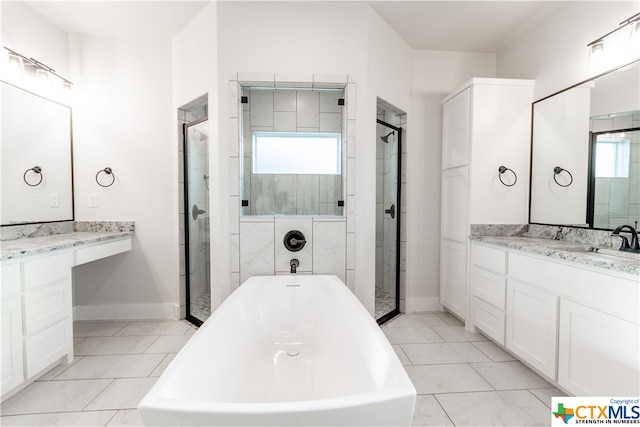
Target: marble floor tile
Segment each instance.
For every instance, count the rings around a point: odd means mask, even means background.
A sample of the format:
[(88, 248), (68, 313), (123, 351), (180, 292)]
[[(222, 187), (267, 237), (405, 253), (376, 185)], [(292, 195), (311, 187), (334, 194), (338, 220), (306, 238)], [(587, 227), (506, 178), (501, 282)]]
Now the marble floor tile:
[(434, 326), (433, 328), (434, 332), (441, 337), (443, 341), (447, 342), (472, 341), (487, 341), (488, 339), (483, 335), (479, 333), (474, 333), (467, 330), (462, 326)]
[(107, 425), (107, 427), (113, 427), (136, 426), (142, 426), (142, 421), (138, 413), (137, 409), (129, 409), (127, 410), (119, 410), (116, 414)]
[(180, 350), (192, 336), (190, 335), (168, 335), (164, 336), (161, 336), (150, 346), (145, 350), (145, 353), (176, 353), (180, 351)]
[(382, 328), (383, 332), (391, 344), (419, 343), (436, 342), (442, 342), (442, 339), (434, 332), (432, 328), (428, 327), (402, 328), (390, 328)]
[(509, 353), (500, 348), (499, 346), (494, 343), (490, 341), (482, 341), (478, 342), (473, 342), (473, 345), (485, 354), (492, 360), (497, 362), (504, 361), (512, 361), (517, 359)]
[(475, 371), (467, 364), (448, 364), (446, 365), (432, 365), (406, 366), (405, 369), (416, 389), (418, 394), (428, 394), (454, 392), (476, 391), (493, 390), (493, 388)]
[(157, 367), (153, 370), (149, 376), (152, 377), (159, 377), (164, 371), (175, 357), (177, 353), (168, 353), (163, 359)]
[(414, 327), (437, 326), (445, 326), (448, 324), (438, 314), (432, 313), (426, 313), (422, 314), (406, 314), (395, 318), (386, 325), (388, 328), (405, 327)]
[(452, 326), (460, 326), (464, 325), (464, 323), (450, 313), (442, 312), (444, 313), (437, 313), (438, 317), (442, 319), (447, 325)]
[(392, 345), (392, 346), (402, 365), (411, 365), (411, 362), (405, 353), (402, 349), (400, 345)]
[(6, 401), (2, 403), (2, 415), (31, 414), (55, 412), (71, 412), (80, 411), (110, 384), (114, 380), (108, 379), (98, 380), (58, 381), (36, 382)]
[(552, 397), (563, 397), (568, 395), (561, 390), (555, 387), (550, 387), (546, 388), (530, 389), (529, 392), (531, 393), (544, 403), (547, 407), (551, 408), (551, 401)]
[(119, 336), (161, 335), (184, 335), (190, 327), (187, 323), (176, 321), (138, 321), (136, 322), (132, 322), (115, 334)]
[(134, 355), (117, 355), (95, 356), (86, 356), (80, 361), (67, 369), (55, 378), (56, 380), (73, 379), (119, 378), (136, 377), (148, 377), (162, 361), (166, 355), (162, 354), (136, 354)]
[(466, 342), (452, 342), (450, 343), (436, 343), (414, 344), (402, 344), (401, 347), (404, 351), (413, 365), (438, 364), (476, 362), (490, 362), (489, 358), (470, 343)]
[(89, 337), (84, 339), (74, 346), (74, 353), (77, 355), (102, 355), (125, 354), (138, 354), (143, 352), (153, 343), (159, 338), (156, 336), (119, 336), (117, 337)]
[(85, 410), (129, 409), (136, 409), (138, 404), (157, 380), (157, 378), (126, 378), (122, 379), (116, 379), (89, 404), (85, 408)]
[(104, 426), (116, 415), (116, 411), (71, 412), (36, 414), (5, 416), (0, 417), (0, 425), (8, 427), (13, 426), (76, 426), (83, 427)]
[(70, 363), (62, 363), (53, 368), (40, 377), (35, 381), (49, 381), (53, 379), (70, 367), (82, 359), (85, 356), (74, 356), (74, 360)]
[(411, 426), (418, 426), (422, 427), (431, 426), (453, 426), (451, 421), (443, 409), (433, 395), (417, 395), (412, 422)]
[(74, 322), (73, 329), (73, 337), (89, 337), (112, 336), (129, 324), (129, 322)]
[(526, 390), (515, 390), (513, 391), (497, 391), (470, 393), (436, 394), (436, 398), (455, 425), (459, 427), (464, 426), (518, 426), (522, 427), (531, 426), (549, 426), (551, 419), (550, 410)]
[(508, 362), (470, 363), (470, 365), (486, 380), (497, 390), (508, 390), (537, 388), (549, 388), (551, 385), (536, 373), (518, 361), (510, 361)]

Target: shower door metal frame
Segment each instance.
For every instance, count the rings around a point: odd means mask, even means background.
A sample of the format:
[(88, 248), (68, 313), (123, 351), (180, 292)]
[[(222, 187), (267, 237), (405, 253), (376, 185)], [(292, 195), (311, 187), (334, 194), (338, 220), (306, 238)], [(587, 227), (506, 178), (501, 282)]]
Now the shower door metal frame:
[(190, 210), (189, 187), (189, 175), (188, 158), (187, 143), (188, 145), (187, 129), (192, 126), (199, 124), (208, 120), (208, 116), (191, 122), (182, 124), (183, 130), (183, 175), (184, 195), (183, 199), (184, 209), (184, 218), (185, 266), (185, 284), (186, 312), (185, 319), (198, 327), (205, 323), (201, 319), (194, 317), (191, 313), (191, 301), (190, 296), (191, 292), (190, 285), (191, 268), (190, 249)]
[(398, 152), (397, 157), (397, 167), (396, 172), (397, 192), (396, 201), (398, 208), (396, 211), (396, 239), (395, 280), (395, 286), (396, 290), (395, 295), (395, 309), (376, 319), (379, 326), (400, 314), (400, 240), (401, 220), (402, 216), (401, 211), (401, 190), (402, 184), (401, 180), (402, 160), (402, 128), (393, 125), (377, 118), (376, 122), (397, 132), (397, 148)]

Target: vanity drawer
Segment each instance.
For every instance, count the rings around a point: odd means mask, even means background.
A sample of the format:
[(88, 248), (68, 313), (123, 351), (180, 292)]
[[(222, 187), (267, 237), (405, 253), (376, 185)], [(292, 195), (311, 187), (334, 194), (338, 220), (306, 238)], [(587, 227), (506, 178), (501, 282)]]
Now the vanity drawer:
[(0, 266), (0, 281), (1, 285), (0, 294), (2, 298), (9, 297), (20, 292), (21, 288), (21, 284), (20, 263), (15, 263), (11, 264), (5, 265)]
[(25, 341), (26, 359), (26, 368), (27, 378), (33, 377), (68, 353), (72, 352), (72, 322), (70, 318), (62, 321), (48, 328), (29, 338)]
[(61, 254), (42, 258), (23, 263), (24, 273), (25, 290), (33, 289), (42, 285), (50, 283), (54, 283), (61, 280), (71, 280), (71, 269), (73, 265), (73, 256), (72, 252), (66, 252)]
[(505, 277), (476, 266), (472, 266), (472, 292), (474, 296), (485, 301), (502, 310), (505, 310), (506, 292), (506, 279)]
[(75, 265), (79, 265), (121, 253), (126, 252), (131, 250), (131, 238), (118, 240), (78, 249), (75, 252)]
[(473, 317), (473, 324), (488, 336), (495, 340), (498, 344), (505, 345), (505, 312), (477, 298), (474, 298)]
[(28, 292), (24, 296), (25, 324), (25, 335), (30, 335), (59, 321), (65, 318), (71, 318), (72, 308), (71, 281), (67, 280), (50, 286)]
[(485, 246), (477, 244), (473, 244), (472, 249), (472, 256), (473, 264), (505, 275), (507, 266), (507, 255), (506, 251)]

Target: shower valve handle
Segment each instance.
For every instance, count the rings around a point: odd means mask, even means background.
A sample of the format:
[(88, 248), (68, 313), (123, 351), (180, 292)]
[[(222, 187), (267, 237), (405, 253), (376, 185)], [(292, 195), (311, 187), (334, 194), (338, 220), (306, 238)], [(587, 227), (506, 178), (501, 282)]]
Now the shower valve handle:
[(392, 204), (390, 208), (389, 209), (385, 209), (385, 213), (391, 215), (389, 216), (393, 219), (395, 218), (396, 208), (395, 210), (395, 205)]
[(192, 208), (192, 217), (195, 221), (199, 215), (202, 214), (206, 213), (206, 211), (204, 210), (199, 209), (197, 205), (195, 203)]

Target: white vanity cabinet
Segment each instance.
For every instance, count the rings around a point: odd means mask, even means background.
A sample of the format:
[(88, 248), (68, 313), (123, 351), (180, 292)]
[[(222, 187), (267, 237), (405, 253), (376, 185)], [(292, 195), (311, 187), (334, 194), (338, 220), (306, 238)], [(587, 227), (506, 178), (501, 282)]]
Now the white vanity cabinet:
[(506, 264), (507, 254), (505, 250), (490, 247), (478, 244), (473, 244), (471, 250), (472, 261), (471, 266), (471, 299), (470, 315), (472, 325), (479, 329), (488, 336), (498, 343), (504, 345), (505, 339), (506, 278)]
[(14, 263), (0, 267), (1, 281), (1, 317), (0, 321), (1, 333), (1, 354), (0, 389), (2, 393), (15, 387), (22, 383), (24, 379), (22, 339), (22, 310), (20, 272), (20, 263)]
[(0, 263), (2, 312), (1, 316), (1, 391), (3, 401), (37, 378), (60, 361), (71, 362), (73, 357), (72, 268), (77, 265), (131, 250), (131, 236), (123, 238), (84, 245), (77, 248), (72, 247), (13, 259)]
[(637, 396), (640, 392), (640, 358), (639, 329), (640, 291), (638, 276), (585, 265), (479, 242), (472, 242), (471, 275), (471, 317), (473, 325), (519, 358), (568, 392), (578, 396)]
[[(462, 319), (468, 319), (469, 259), (469, 245), (468, 240), (470, 224), (522, 224), (527, 222), (531, 108), (534, 80), (474, 78), (443, 100), (443, 116), (441, 222), (441, 276), (440, 285), (441, 305)], [(505, 186), (500, 182), (498, 170), (501, 165), (509, 168), (517, 174), (517, 182), (512, 186)], [(515, 181), (510, 171), (503, 179), (508, 185)]]
[(506, 348), (549, 378), (556, 378), (558, 296), (554, 294), (510, 277), (507, 287)]
[[(2, 273), (2, 287), (3, 291), (2, 306), (2, 397), (26, 380), (31, 380), (65, 356), (68, 363), (73, 359), (72, 314), (72, 280), (73, 252), (64, 252), (59, 254), (37, 257), (29, 257), (22, 261), (0, 266)], [(5, 288), (11, 290), (5, 299)]]

